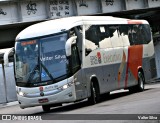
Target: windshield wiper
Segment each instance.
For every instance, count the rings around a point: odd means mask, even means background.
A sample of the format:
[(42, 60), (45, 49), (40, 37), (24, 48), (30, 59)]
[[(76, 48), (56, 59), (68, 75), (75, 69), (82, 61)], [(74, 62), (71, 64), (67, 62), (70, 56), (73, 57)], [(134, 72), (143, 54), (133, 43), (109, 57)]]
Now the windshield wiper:
[(56, 81), (53, 77), (45, 66), (41, 63), (42, 68), (44, 69), (53, 82), (54, 84)]
[[(28, 82), (30, 82), (33, 78), (36, 72), (38, 71), (39, 73), (39, 69), (40, 65), (37, 64), (30, 74), (28, 78)], [(51, 78), (52, 82), (55, 83), (56, 81), (53, 77), (45, 66), (41, 63), (40, 63), (42, 67), (50, 78)]]

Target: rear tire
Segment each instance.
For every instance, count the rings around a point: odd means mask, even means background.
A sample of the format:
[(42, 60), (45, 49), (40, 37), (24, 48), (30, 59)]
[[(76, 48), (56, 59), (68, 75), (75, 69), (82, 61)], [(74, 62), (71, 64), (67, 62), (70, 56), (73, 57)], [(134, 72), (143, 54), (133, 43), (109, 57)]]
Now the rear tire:
[(145, 80), (143, 73), (139, 71), (138, 74), (138, 81), (137, 90), (140, 92), (144, 90), (144, 86)]
[(93, 105), (99, 102), (100, 100), (100, 94), (98, 85), (95, 83), (91, 82), (91, 95), (88, 99), (88, 103), (91, 105)]
[(144, 86), (145, 80), (144, 75), (140, 70), (138, 73), (138, 84), (135, 86), (129, 88), (129, 90), (131, 93), (138, 92), (142, 92), (144, 90)]

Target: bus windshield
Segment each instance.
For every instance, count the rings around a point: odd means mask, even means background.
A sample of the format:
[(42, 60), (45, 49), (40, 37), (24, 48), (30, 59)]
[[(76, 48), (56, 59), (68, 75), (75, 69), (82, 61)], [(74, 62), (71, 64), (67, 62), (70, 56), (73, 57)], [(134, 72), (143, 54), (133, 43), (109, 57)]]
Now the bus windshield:
[(15, 71), (17, 83), (29, 83), (33, 84), (46, 82), (48, 81), (52, 81), (52, 83), (57, 81), (61, 78), (67, 77), (69, 70), (68, 65), (69, 67), (68, 59), (66, 58), (65, 45), (65, 44), (67, 40), (67, 33), (63, 33), (63, 34), (56, 35), (32, 40), (16, 42), (15, 51)]

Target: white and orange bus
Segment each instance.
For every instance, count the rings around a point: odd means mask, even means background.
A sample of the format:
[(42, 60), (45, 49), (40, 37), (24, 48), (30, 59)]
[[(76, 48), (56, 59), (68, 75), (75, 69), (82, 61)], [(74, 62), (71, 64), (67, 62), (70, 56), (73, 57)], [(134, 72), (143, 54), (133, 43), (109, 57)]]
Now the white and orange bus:
[(154, 47), (150, 27), (148, 22), (144, 20), (132, 20), (113, 17), (95, 16), (81, 16), (79, 17), (71, 17), (47, 21), (36, 24), (29, 27), (20, 32), (16, 38), (15, 49), (15, 76), (18, 100), (21, 108), (24, 108), (41, 105), (44, 111), (49, 111), (52, 106), (62, 105), (63, 103), (79, 101), (88, 98), (88, 103), (94, 104), (98, 102), (101, 95), (119, 89), (126, 89), (139, 91), (143, 91), (145, 82), (150, 80), (156, 76), (156, 72)]

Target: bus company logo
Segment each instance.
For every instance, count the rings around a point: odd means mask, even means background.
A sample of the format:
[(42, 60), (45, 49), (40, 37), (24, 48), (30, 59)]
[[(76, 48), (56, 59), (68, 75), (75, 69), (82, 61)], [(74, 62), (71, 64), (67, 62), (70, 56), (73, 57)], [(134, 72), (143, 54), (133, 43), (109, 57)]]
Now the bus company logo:
[(107, 54), (103, 53), (102, 57), (103, 56), (104, 63), (114, 63), (120, 61), (121, 61), (122, 57), (121, 54)]
[(102, 62), (101, 57), (101, 53), (99, 52), (97, 52), (96, 56), (90, 56), (90, 59), (91, 65), (95, 65), (103, 63)]
[(40, 85), (39, 90), (42, 91), (44, 90), (42, 85), (41, 87)]
[(43, 86), (40, 86), (39, 88), (40, 92), (40, 96), (44, 96), (44, 94), (43, 90), (44, 90)]
[(102, 61), (101, 60), (101, 53), (99, 52), (97, 52), (97, 54), (99, 65)]

